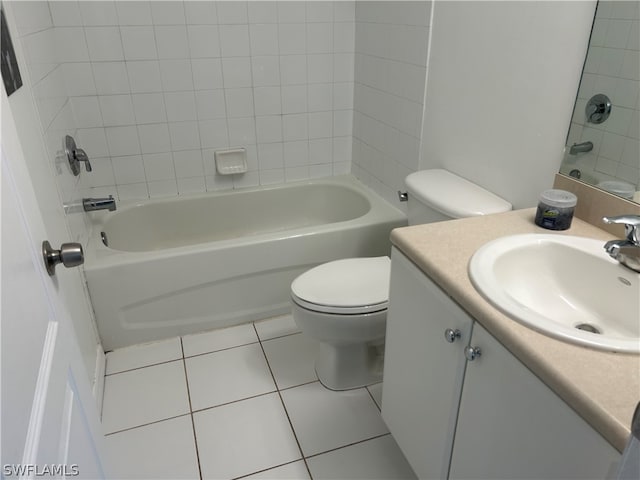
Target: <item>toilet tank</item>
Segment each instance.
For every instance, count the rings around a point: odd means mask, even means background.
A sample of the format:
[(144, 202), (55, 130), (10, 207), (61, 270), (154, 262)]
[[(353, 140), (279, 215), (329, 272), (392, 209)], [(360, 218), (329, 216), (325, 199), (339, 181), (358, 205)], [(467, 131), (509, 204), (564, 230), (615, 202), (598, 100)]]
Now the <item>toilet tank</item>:
[(412, 173), (406, 177), (405, 182), (408, 194), (408, 219), (409, 225), (414, 225), (439, 221), (505, 212), (512, 209), (512, 204), (479, 186), (444, 169), (431, 169)]

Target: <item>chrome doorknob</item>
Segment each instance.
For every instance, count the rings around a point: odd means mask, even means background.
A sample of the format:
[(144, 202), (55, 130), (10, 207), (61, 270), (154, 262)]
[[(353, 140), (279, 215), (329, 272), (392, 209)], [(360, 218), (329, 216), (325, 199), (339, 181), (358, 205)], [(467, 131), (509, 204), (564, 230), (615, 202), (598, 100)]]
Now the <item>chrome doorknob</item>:
[(449, 343), (454, 343), (457, 339), (461, 338), (461, 332), (459, 329), (455, 329), (447, 328), (444, 333), (445, 340)]
[(42, 244), (42, 253), (45, 267), (49, 276), (55, 275), (55, 267), (60, 263), (69, 268), (81, 265), (84, 263), (84, 256), (81, 244), (77, 243), (63, 243), (59, 251), (52, 248), (49, 242), (45, 240)]
[(467, 346), (464, 350), (464, 354), (467, 360), (469, 361), (473, 361), (479, 357), (481, 356), (481, 349), (478, 347)]

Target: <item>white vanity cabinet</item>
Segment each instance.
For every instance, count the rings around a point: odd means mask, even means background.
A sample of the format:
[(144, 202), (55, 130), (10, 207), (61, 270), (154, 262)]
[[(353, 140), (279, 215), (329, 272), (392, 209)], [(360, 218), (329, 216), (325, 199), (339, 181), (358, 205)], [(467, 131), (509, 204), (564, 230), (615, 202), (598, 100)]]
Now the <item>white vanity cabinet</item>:
[[(473, 320), (402, 254), (394, 248), (392, 255), (390, 294), (390, 304), (387, 320), (382, 408), (383, 419), (417, 475), (421, 478), (447, 478), (459, 401), (466, 361), (462, 353), (463, 346), (469, 343)], [(460, 332), (458, 337), (450, 336), (451, 343), (444, 337), (447, 329)]]
[(480, 325), (475, 322), (470, 345), (481, 350), (481, 355), (467, 364), (450, 469), (450, 479), (532, 479), (606, 479), (614, 472), (621, 455), (607, 441)]
[[(482, 327), (471, 319), (462, 309), (398, 250), (394, 249), (392, 256), (390, 303), (388, 317), (382, 405), (382, 415), (395, 439), (419, 478), (481, 479), (518, 478), (610, 478), (621, 455), (552, 391)], [(462, 335), (450, 344), (444, 334), (446, 328), (459, 329)], [(479, 349), (480, 355), (468, 362), (464, 352), (469, 346)]]

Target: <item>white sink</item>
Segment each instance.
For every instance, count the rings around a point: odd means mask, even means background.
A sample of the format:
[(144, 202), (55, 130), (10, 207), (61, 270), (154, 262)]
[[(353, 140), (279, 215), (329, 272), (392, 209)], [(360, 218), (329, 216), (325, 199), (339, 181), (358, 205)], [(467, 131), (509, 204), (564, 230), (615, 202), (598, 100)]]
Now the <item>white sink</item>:
[(581, 237), (546, 234), (526, 234), (503, 237), (486, 244), (475, 253), (470, 262), (469, 269), (470, 278), (475, 287), (489, 302), (517, 321), (544, 334), (569, 342), (607, 351), (640, 353), (640, 275), (624, 267), (607, 255), (603, 248), (605, 242)]

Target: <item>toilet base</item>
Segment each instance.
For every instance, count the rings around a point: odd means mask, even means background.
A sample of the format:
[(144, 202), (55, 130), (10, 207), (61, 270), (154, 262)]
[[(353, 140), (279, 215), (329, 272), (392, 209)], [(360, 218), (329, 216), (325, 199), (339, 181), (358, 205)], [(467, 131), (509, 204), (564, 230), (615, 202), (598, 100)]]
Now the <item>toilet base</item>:
[(360, 343), (356, 344), (338, 345), (320, 342), (315, 364), (316, 372), (321, 383), (327, 388), (333, 390), (348, 390), (362, 387), (382, 381), (384, 350), (384, 344)]

